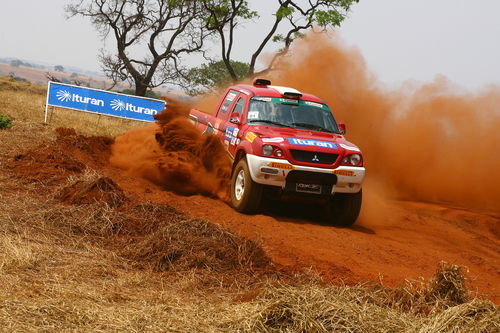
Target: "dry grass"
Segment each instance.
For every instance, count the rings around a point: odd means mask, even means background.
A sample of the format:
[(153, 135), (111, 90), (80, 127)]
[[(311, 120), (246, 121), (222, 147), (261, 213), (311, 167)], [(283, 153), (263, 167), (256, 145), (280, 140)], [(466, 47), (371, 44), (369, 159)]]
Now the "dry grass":
[[(38, 126), (43, 124), (45, 116), (45, 109), (47, 86), (34, 84), (27, 82), (19, 82), (10, 77), (0, 77), (0, 114), (7, 115), (13, 118), (13, 124), (18, 126), (28, 122), (33, 126)], [(118, 118), (104, 116), (83, 112), (75, 111), (49, 106), (48, 111), (48, 123), (53, 127), (61, 127), (77, 128), (80, 133), (87, 135), (101, 135), (114, 137), (136, 127), (144, 126), (148, 123)]]
[[(205, 221), (190, 219), (170, 207), (149, 202), (133, 203), (112, 180), (87, 166), (80, 172), (73, 173), (61, 182), (51, 183), (35, 177), (19, 177), (12, 166), (13, 158), (29, 149), (37, 150), (41, 142), (56, 142), (54, 125), (40, 126), (40, 107), (44, 102), (43, 93), (30, 86), (5, 86), (0, 78), (0, 112), (14, 117), (14, 127), (0, 132), (0, 142), (5, 143), (0, 153), (0, 291), (0, 331), (19, 332), (44, 331), (219, 332), (500, 332), (500, 312), (490, 301), (474, 299), (469, 293), (464, 267), (441, 264), (430, 281), (413, 281), (402, 287), (393, 289), (370, 285), (340, 286), (325, 284), (315, 275), (288, 277), (274, 272), (261, 246)], [(74, 124), (84, 133), (92, 126), (76, 119)], [(107, 134), (107, 129), (97, 134)]]

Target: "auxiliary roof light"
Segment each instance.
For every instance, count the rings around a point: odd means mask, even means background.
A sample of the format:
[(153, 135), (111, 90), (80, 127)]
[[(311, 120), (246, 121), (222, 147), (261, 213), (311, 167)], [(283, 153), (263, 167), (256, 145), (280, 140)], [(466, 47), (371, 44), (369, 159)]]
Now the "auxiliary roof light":
[(267, 79), (264, 79), (258, 78), (254, 80), (253, 85), (257, 87), (265, 87), (269, 85), (271, 85), (271, 81)]
[(284, 92), (283, 96), (286, 98), (295, 99), (300, 99), (302, 96), (302, 94), (298, 92)]

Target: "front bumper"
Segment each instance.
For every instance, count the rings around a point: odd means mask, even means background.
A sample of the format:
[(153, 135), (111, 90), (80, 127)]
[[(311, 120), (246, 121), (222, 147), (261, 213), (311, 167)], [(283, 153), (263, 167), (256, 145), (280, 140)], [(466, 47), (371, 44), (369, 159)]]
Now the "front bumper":
[(356, 193), (360, 191), (365, 174), (365, 167), (359, 167), (340, 166), (335, 169), (321, 168), (296, 165), (291, 164), (287, 160), (263, 157), (251, 154), (247, 154), (246, 156), (249, 169), (252, 180), (257, 183), (266, 185), (277, 186), (285, 189), (287, 177), (290, 171), (294, 170), (314, 173), (335, 174), (337, 178), (337, 182), (332, 188), (331, 193)]

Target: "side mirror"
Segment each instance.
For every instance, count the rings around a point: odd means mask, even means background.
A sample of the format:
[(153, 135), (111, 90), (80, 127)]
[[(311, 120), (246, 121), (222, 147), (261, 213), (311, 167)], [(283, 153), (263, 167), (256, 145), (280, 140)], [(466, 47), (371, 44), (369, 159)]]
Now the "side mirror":
[(344, 123), (338, 123), (338, 125), (340, 132), (341, 135), (345, 135), (346, 131), (346, 127)]
[(230, 120), (229, 120), (231, 123), (239, 125), (241, 122), (239, 113), (235, 112), (234, 111), (231, 115)]

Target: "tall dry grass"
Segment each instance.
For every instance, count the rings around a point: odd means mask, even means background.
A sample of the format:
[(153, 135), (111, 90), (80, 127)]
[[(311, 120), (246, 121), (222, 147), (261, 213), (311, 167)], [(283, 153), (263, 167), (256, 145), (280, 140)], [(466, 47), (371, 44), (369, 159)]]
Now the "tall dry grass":
[[(267, 270), (268, 265), (255, 258), (263, 258), (263, 249), (258, 245), (204, 221), (188, 219), (171, 208), (150, 203), (132, 205), (99, 171), (90, 169), (55, 185), (15, 174), (12, 166), (16, 155), (55, 139), (55, 125), (71, 126), (83, 133), (91, 133), (92, 122), (76, 118), (73, 123), (65, 116), (62, 124), (41, 125), (44, 89), (0, 78), (0, 113), (14, 117), (14, 128), (0, 131), (0, 141), (3, 148), (0, 152), (0, 331), (19, 332), (59, 331), (202, 332), (500, 332), (500, 312), (491, 302), (474, 298), (467, 288), (466, 272), (460, 267), (442, 264), (430, 281), (412, 282), (394, 289), (371, 285), (348, 286), (325, 284), (314, 273), (291, 277)], [(126, 130), (117, 123), (115, 129), (95, 129), (100, 134)], [(80, 200), (91, 192), (97, 200)], [(76, 113), (77, 118), (87, 115)]]

